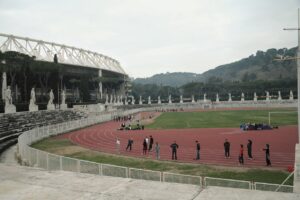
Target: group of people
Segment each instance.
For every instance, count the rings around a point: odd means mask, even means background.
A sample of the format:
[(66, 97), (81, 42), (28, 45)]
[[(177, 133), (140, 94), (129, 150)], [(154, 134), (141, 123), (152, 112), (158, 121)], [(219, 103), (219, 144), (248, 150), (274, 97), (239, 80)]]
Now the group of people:
[(124, 122), (122, 123), (120, 128), (117, 130), (144, 130), (144, 125), (140, 125), (139, 123), (139, 119), (136, 125), (137, 126), (132, 127), (131, 124), (128, 124), (126, 127), (126, 124)]
[[(143, 146), (143, 155), (148, 155), (146, 154), (152, 152), (153, 149), (154, 139), (152, 135), (150, 135), (148, 139), (148, 137), (144, 138), (142, 146)], [(177, 160), (177, 150), (179, 147), (175, 140), (174, 143), (171, 144), (170, 147), (172, 150), (172, 160)], [(156, 141), (154, 148), (155, 156), (158, 161), (160, 158), (160, 146)], [(131, 151), (133, 146), (134, 141), (133, 140), (131, 137), (128, 141), (126, 149), (126, 151)], [(119, 152), (120, 145), (120, 141), (117, 137), (116, 144), (117, 152)], [(200, 154), (200, 143), (199, 145), (199, 152)], [(199, 153), (199, 158), (197, 159), (200, 159), (200, 155)]]
[(277, 127), (273, 127), (267, 124), (261, 123), (243, 123), (240, 125), (240, 129), (243, 130), (270, 130), (274, 128), (279, 128)]
[[(266, 144), (266, 148), (263, 148), (263, 151), (265, 151), (266, 164), (267, 166), (271, 166), (270, 153), (270, 145), (268, 144)], [(244, 145), (242, 144), (240, 144), (240, 147), (238, 159), (240, 165), (243, 165), (244, 163)], [(230, 142), (226, 139), (225, 138), (224, 146), (225, 158), (230, 158)], [(252, 152), (252, 140), (249, 139), (247, 145), (247, 147), (248, 159), (251, 160), (253, 159)]]
[[(153, 146), (154, 142), (154, 139), (151, 134), (148, 139), (148, 137), (144, 138), (143, 142), (142, 146), (143, 144), (143, 155), (146, 155), (147, 153), (152, 151)], [(131, 151), (133, 146), (133, 142), (134, 142), (132, 138), (130, 138), (129, 140), (128, 138), (127, 148), (126, 146), (126, 151)], [(158, 142), (156, 142), (155, 150), (157, 159), (159, 159), (160, 148), (158, 144)], [(117, 141), (118, 143), (118, 138)]]
[(133, 116), (131, 115), (121, 116), (115, 115), (117, 116), (113, 116), (113, 120), (116, 121), (128, 121), (129, 119), (129, 121), (133, 119)]
[(184, 109), (182, 108), (178, 109), (156, 109), (156, 112), (173, 112), (184, 111)]
[[(148, 139), (148, 137), (144, 138), (143, 143), (143, 155), (145, 155), (148, 153), (146, 152), (151, 152), (153, 147), (154, 139), (151, 134)], [(157, 143), (156, 143), (157, 145), (159, 144)]]
[[(145, 137), (142, 144), (143, 148), (143, 155), (146, 155), (153, 150), (154, 139), (151, 134), (149, 137)], [(171, 150), (172, 160), (177, 160), (177, 151), (179, 147), (175, 140), (170, 146)], [(266, 148), (263, 148), (263, 151), (265, 151), (266, 164), (267, 166), (271, 166), (270, 153), (270, 145), (266, 143)], [(230, 158), (230, 147), (231, 145), (227, 138), (226, 140), (225, 138), (224, 147), (225, 158), (228, 159)], [(238, 159), (240, 165), (244, 165), (244, 145), (240, 144), (239, 154)], [(252, 140), (248, 139), (247, 147), (248, 159), (251, 160), (253, 159), (252, 152)], [(199, 142), (197, 139), (195, 142), (195, 147), (196, 151), (195, 160), (200, 160), (200, 151), (201, 147)], [(154, 148), (155, 155), (156, 159), (160, 159), (160, 145), (156, 141)], [(133, 146), (134, 142), (132, 138), (129, 138), (127, 144), (126, 151), (131, 151)], [(118, 154), (120, 151), (120, 141), (117, 137), (116, 143), (116, 147)]]

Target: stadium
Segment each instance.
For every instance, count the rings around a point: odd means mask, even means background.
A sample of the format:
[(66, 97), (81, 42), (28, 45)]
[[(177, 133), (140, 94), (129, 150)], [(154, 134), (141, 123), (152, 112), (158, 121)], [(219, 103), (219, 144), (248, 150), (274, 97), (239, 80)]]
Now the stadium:
[[(174, 100), (170, 94), (166, 100), (159, 97), (149, 97), (146, 104), (140, 99), (131, 95), (129, 78), (119, 62), (108, 56), (74, 47), (50, 42), (5, 34), (0, 34), (1, 39), (0, 48), (1, 52), (2, 94), (3, 103), (1, 107), (0, 122), (0, 151), (4, 160), (15, 156), (21, 166), (0, 165), (1, 188), (8, 191), (0, 194), (0, 198), (33, 198), (38, 199), (42, 197), (72, 199), (78, 198), (87, 199), (99, 198), (108, 199), (208, 199), (231, 198), (234, 191), (238, 198), (249, 199), (253, 195), (260, 199), (266, 198), (279, 199), (299, 199), (299, 152), (295, 147), (298, 142), (297, 113), (297, 102), (292, 94), (286, 99), (279, 97), (273, 98), (267, 93), (265, 99), (259, 101), (255, 95), (252, 100), (241, 99), (237, 101), (228, 100), (220, 101), (217, 93), (215, 100), (206, 99), (206, 95), (201, 99), (182, 102), (183, 97)], [(253, 157), (247, 156), (247, 140), (253, 140)], [(266, 144), (270, 145), (270, 159), (273, 167), (266, 166)], [(230, 157), (224, 156), (224, 143), (227, 139), (230, 143)], [(150, 149), (148, 142), (146, 149), (143, 147), (145, 138), (153, 138)], [(178, 145), (174, 159), (171, 147), (174, 143)], [(243, 162), (238, 161), (243, 143)], [(33, 105), (37, 105), (37, 110), (31, 110)], [(133, 142), (128, 150), (128, 140)], [(31, 191), (26, 195), (21, 189)], [(196, 141), (200, 143), (201, 148), (196, 147)], [(56, 193), (65, 193), (62, 198)], [(54, 95), (51, 103), (51, 89)], [(34, 99), (31, 91), (34, 87)]]
[[(66, 103), (69, 105), (74, 105), (94, 103), (104, 103), (104, 100), (107, 95), (115, 102), (122, 94), (123, 98), (127, 92), (128, 76), (117, 60), (101, 54), (61, 44), (10, 35), (0, 34), (1, 44), (0, 50), (1, 52), (1, 64), (0, 68), (2, 76), (2, 91), (1, 96), (4, 100), (4, 87), (10, 86), (12, 93), (12, 100), (17, 107), (17, 111), (28, 111), (29, 108), (25, 106), (29, 101), (31, 88), (35, 89), (36, 102), (40, 110), (44, 110), (48, 100), (48, 93), (52, 88), (54, 95), (54, 103), (59, 106), (61, 97), (62, 90), (64, 90), (66, 95)], [(4, 111), (4, 105), (1, 103), (0, 110)]]

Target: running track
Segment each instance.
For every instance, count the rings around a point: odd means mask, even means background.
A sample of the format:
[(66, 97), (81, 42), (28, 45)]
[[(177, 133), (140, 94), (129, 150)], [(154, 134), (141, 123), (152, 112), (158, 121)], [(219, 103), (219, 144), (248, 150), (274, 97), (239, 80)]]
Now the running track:
[[(107, 153), (117, 153), (115, 143), (117, 137), (121, 140), (120, 155), (136, 157), (146, 157), (154, 160), (155, 155), (151, 151), (147, 156), (142, 155), (142, 142), (145, 137), (152, 135), (154, 139), (154, 143), (157, 142), (160, 144), (160, 155), (162, 160), (171, 160), (171, 152), (170, 145), (175, 139), (179, 146), (178, 153), (178, 161), (181, 162), (208, 164), (228, 166), (237, 166), (240, 144), (244, 144), (244, 158), (246, 167), (258, 167), (265, 166), (265, 155), (263, 149), (266, 143), (270, 143), (270, 150), (272, 167), (286, 169), (290, 166), (294, 166), (295, 149), (295, 145), (298, 141), (297, 132), (297, 126), (287, 126), (272, 130), (254, 131), (242, 131), (238, 128), (206, 128), (162, 130), (137, 130), (123, 131), (117, 130), (120, 126), (121, 122), (116, 122), (110, 121), (58, 136), (60, 138), (68, 138), (74, 143), (86, 148)], [(227, 138), (231, 144), (231, 150), (230, 148), (231, 159), (225, 159), (223, 145), (225, 138)], [(253, 153), (254, 160), (247, 160), (247, 139), (253, 140)], [(201, 145), (201, 149), (200, 154), (202, 158), (198, 161), (194, 160), (195, 156), (195, 140), (199, 141)], [(130, 152), (125, 150), (129, 138), (134, 139), (133, 150)]]

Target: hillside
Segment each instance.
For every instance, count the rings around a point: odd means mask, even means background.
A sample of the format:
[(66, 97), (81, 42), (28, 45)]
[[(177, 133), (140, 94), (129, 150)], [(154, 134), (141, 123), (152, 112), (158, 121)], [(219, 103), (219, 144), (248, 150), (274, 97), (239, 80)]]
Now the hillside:
[(152, 77), (146, 78), (138, 78), (134, 80), (134, 83), (146, 84), (150, 84), (165, 85), (176, 87), (183, 85), (190, 82), (198, 82), (223, 81), (240, 81), (245, 82), (257, 80), (278, 80), (287, 78), (292, 79), (296, 78), (296, 60), (280, 61), (274, 61), (275, 55), (295, 56), (297, 47), (289, 49), (269, 49), (265, 52), (261, 51), (257, 51), (255, 55), (251, 55), (247, 58), (244, 58), (238, 61), (231, 63), (219, 66), (213, 69), (207, 71), (201, 74), (189, 73), (184, 72), (182, 73), (179, 72), (153, 75)]
[(256, 54), (232, 63), (219, 66), (202, 74), (201, 75), (202, 80), (207, 81), (211, 78), (214, 77), (220, 78), (225, 81), (227, 80), (234, 81), (241, 81), (264, 80), (275, 80), (287, 78), (296, 78), (296, 60), (282, 61), (273, 61), (277, 54), (282, 55), (284, 51), (284, 56), (295, 56), (296, 52), (296, 48), (292, 48), (290, 49), (270, 49), (265, 52), (261, 51), (257, 51)]
[(198, 80), (199, 82), (199, 78), (200, 74), (184, 72), (174, 72), (174, 73), (156, 74), (151, 77), (147, 78), (138, 78), (134, 80), (134, 83), (145, 84), (153, 84), (162, 85), (167, 86), (165, 85), (176, 87), (183, 85), (187, 83), (193, 82)]

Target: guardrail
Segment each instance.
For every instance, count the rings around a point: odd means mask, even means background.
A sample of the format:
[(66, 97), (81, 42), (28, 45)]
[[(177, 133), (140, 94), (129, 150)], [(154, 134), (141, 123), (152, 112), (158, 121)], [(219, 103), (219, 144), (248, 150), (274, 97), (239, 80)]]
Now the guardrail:
[(204, 183), (205, 187), (210, 186), (228, 187), (233, 188), (250, 189), (252, 189), (252, 185), (250, 181), (245, 181), (229, 179), (214, 178), (210, 177), (205, 177), (204, 179)]
[(293, 192), (293, 188), (295, 188), (293, 186), (285, 185), (275, 184), (263, 183), (259, 182), (255, 182), (254, 184), (254, 188), (255, 190), (272, 191), (284, 192), (291, 193)]
[(173, 173), (165, 172), (163, 174), (163, 181), (165, 182), (169, 182), (182, 183), (198, 185), (202, 185), (202, 178), (199, 176), (185, 175)]
[[(186, 175), (173, 173), (131, 168), (94, 162), (67, 157), (53, 154), (30, 147), (31, 144), (45, 138), (67, 132), (102, 122), (112, 120), (113, 116), (118, 115), (128, 115), (145, 111), (151, 111), (160, 108), (154, 107), (149, 108), (143, 108), (124, 111), (120, 113), (120, 111), (84, 119), (66, 122), (58, 124), (34, 128), (34, 129), (24, 132), (18, 139), (18, 152), (22, 162), (27, 165), (45, 169), (50, 171), (59, 170), (107, 176), (130, 178), (164, 182), (170, 182), (177, 183), (198, 185), (201, 187), (205, 187), (214, 186), (260, 190), (275, 191), (280, 185), (264, 183), (252, 183), (248, 181), (243, 181), (237, 180), (216, 178)], [(281, 185), (279, 189), (280, 192), (293, 192), (293, 186)]]

